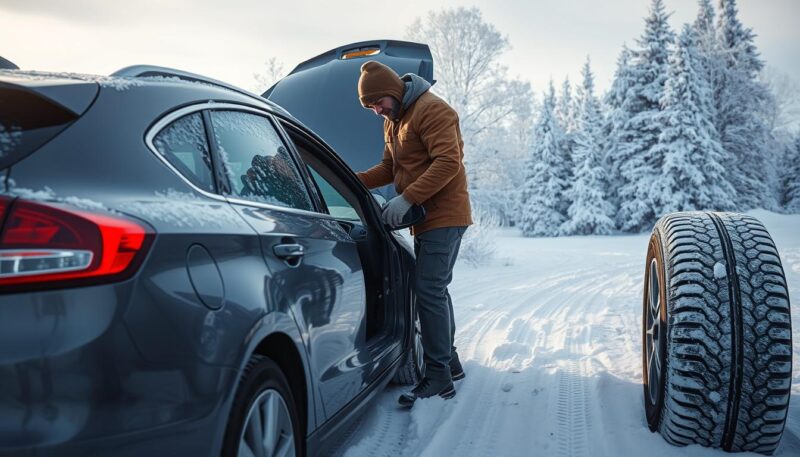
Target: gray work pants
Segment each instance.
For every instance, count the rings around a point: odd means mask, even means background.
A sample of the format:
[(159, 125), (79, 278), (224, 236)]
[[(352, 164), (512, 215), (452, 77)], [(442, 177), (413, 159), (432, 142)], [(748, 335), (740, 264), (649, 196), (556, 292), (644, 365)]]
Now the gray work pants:
[(416, 257), (416, 266), (413, 285), (416, 296), (416, 305), (421, 327), (421, 333), (426, 369), (425, 376), (434, 379), (450, 379), (449, 365), (451, 354), (457, 348), (453, 347), (455, 328), (452, 301), (447, 288), (452, 279), (452, 272), (466, 227), (446, 227), (427, 231), (414, 236), (414, 246)]

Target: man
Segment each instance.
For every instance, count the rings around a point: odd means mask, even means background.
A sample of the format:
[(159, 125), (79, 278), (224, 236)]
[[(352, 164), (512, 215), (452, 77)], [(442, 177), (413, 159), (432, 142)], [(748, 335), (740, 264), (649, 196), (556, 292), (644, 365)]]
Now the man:
[(448, 399), (455, 395), (454, 381), (465, 377), (453, 343), (455, 331), (452, 302), (447, 288), (452, 278), (452, 271), (464, 232), (472, 222), (463, 157), (463, 146), (457, 113), (443, 100), (429, 91), (431, 85), (418, 75), (406, 74), (401, 78), (390, 68), (376, 61), (369, 61), (362, 65), (358, 86), (359, 98), (363, 106), (384, 117), (385, 147), (381, 163), (357, 175), (369, 189), (393, 183), (398, 195), (389, 201), (383, 211), (384, 223), (397, 226), (413, 204), (421, 204), (426, 210), (426, 220), (411, 228), (417, 260), (413, 283), (421, 329), (426, 370), (424, 377), (412, 391), (401, 396), (399, 401), (402, 406), (411, 406), (416, 399), (437, 396)]

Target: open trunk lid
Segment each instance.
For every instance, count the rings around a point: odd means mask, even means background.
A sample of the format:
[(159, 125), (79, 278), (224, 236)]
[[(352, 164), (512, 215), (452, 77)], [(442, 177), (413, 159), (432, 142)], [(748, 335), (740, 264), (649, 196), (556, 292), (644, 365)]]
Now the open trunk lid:
[(390, 40), (379, 40), (355, 43), (339, 47), (319, 55), (298, 65), (292, 72), (265, 92), (263, 96), (283, 107), (330, 144), (346, 163), (356, 171), (364, 170), (381, 161), (383, 150), (383, 118), (363, 108), (358, 99), (357, 85), (361, 65), (370, 60), (376, 60), (390, 67), (401, 76), (406, 73), (414, 73), (433, 84), (433, 61), (429, 47), (423, 44)]

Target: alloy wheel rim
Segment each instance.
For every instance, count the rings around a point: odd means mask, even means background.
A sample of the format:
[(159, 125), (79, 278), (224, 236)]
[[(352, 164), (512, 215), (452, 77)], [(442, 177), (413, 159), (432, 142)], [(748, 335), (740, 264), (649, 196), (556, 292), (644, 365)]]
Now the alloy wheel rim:
[(648, 385), (649, 399), (652, 405), (655, 405), (660, 391), (662, 364), (661, 343), (663, 336), (661, 321), (661, 309), (663, 302), (661, 295), (661, 290), (658, 273), (658, 265), (656, 259), (653, 259), (650, 264), (647, 296), (646, 342)]
[(286, 404), (279, 392), (273, 389), (267, 389), (260, 394), (253, 403), (248, 411), (240, 439), (238, 457), (287, 457), (296, 455), (293, 426), (290, 413)]

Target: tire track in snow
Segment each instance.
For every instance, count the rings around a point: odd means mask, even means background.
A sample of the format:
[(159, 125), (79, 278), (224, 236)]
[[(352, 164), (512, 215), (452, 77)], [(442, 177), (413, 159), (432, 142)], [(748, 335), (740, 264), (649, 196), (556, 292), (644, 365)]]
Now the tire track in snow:
[(557, 420), (557, 429), (556, 436), (558, 443), (558, 455), (565, 457), (580, 457), (589, 455), (588, 448), (588, 437), (591, 420), (587, 390), (587, 377), (584, 361), (572, 361), (566, 363), (559, 372), (559, 390), (556, 416)]
[[(362, 433), (356, 433), (332, 455), (358, 456), (367, 455), (395, 455), (417, 456), (423, 451), (425, 443), (420, 443), (418, 448), (409, 447), (410, 443), (408, 437), (412, 435), (411, 422), (407, 413), (401, 411), (405, 420), (396, 426), (398, 413), (384, 406), (388, 404), (394, 405), (395, 396), (399, 395), (400, 389), (392, 389), (393, 393), (385, 393), (380, 401), (379, 414), (368, 417), (380, 418), (381, 425), (371, 425), (367, 427), (370, 431), (368, 440)], [(483, 339), (507, 313), (503, 308), (516, 293), (502, 293), (495, 296), (494, 306), (480, 311), (476, 317), (470, 319), (469, 324), (459, 331), (458, 341), (464, 341), (458, 352), (466, 359), (472, 359), (480, 350)], [(485, 387), (486, 380), (479, 376), (471, 377), (466, 389), (463, 393), (461, 387), (457, 382), (458, 395), (456, 399), (466, 396), (471, 397), (477, 395), (469, 391), (477, 391), (478, 401), (488, 407), (491, 402)], [(485, 294), (486, 284), (496, 283), (496, 278), (489, 278), (474, 285), (471, 292), (453, 298), (456, 303), (467, 303), (467, 297)], [(393, 433), (401, 436), (397, 439), (392, 440)], [(360, 423), (368, 423), (369, 419), (362, 419)], [(475, 405), (475, 401), (470, 401), (471, 408)], [(364, 446), (365, 441), (369, 446)]]
[[(509, 379), (509, 368), (521, 369), (531, 366), (537, 348), (543, 348), (548, 341), (548, 335), (546, 329), (536, 330), (531, 321), (543, 321), (550, 325), (554, 315), (574, 312), (576, 307), (589, 307), (599, 293), (607, 285), (617, 281), (616, 275), (612, 274), (599, 283), (596, 293), (587, 299), (575, 294), (563, 295), (565, 284), (574, 284), (575, 278), (587, 278), (577, 288), (588, 288), (588, 284), (597, 280), (584, 275), (582, 269), (550, 277), (540, 283), (539, 287), (527, 287), (518, 288), (519, 294), (504, 307), (509, 324), (500, 329), (495, 328), (499, 320), (496, 315), (488, 325), (482, 325), (481, 329), (503, 330), (506, 336), (501, 343), (486, 348), (483, 352), (492, 356), (477, 357), (486, 367), (498, 369), (499, 375), (493, 376), (494, 380), (482, 380), (479, 386), (479, 397), (477, 402), (471, 402), (481, 414), (481, 422), (475, 426), (476, 419), (471, 415), (464, 429), (464, 435), (472, 437), (471, 443), (463, 443), (454, 450), (453, 455), (493, 455), (501, 437), (505, 422), (503, 406), (497, 403), (497, 394)], [(527, 364), (523, 366), (502, 367), (496, 351), (508, 343), (528, 343), (530, 356)], [(485, 341), (489, 336), (484, 330), (476, 332), (477, 338), (471, 338), (479, 346), (486, 346)], [(539, 302), (539, 306), (531, 307), (533, 301)], [(546, 310), (544, 320), (540, 315), (542, 310)], [(530, 381), (520, 377), (517, 382)], [(586, 402), (586, 395), (582, 395), (584, 406)], [(623, 270), (627, 266), (622, 266), (616, 269)], [(588, 342), (588, 335), (583, 341)], [(471, 392), (464, 392), (465, 397)]]
[[(544, 367), (556, 365), (558, 369), (554, 388), (559, 392), (552, 398), (555, 402), (555, 425), (556, 454), (560, 456), (584, 456), (598, 454), (596, 449), (589, 449), (589, 439), (596, 415), (591, 412), (599, 410), (599, 399), (590, 395), (590, 384), (593, 373), (592, 367), (597, 349), (591, 344), (594, 329), (607, 330), (603, 313), (609, 300), (608, 290), (626, 276), (632, 265), (621, 265), (584, 282), (570, 285), (568, 297), (558, 306), (544, 306), (532, 317), (555, 325), (554, 335), (548, 335), (548, 349), (555, 358)], [(598, 362), (599, 370), (604, 371), (606, 366)], [(599, 324), (594, 321), (603, 316)], [(564, 340), (558, 341), (559, 336)]]
[[(421, 450), (408, 447), (408, 437), (411, 433), (411, 422), (407, 414), (404, 415), (405, 420), (398, 424), (397, 419), (398, 413), (384, 407), (388, 398), (381, 398), (380, 414), (373, 414), (361, 419), (355, 428), (361, 428), (362, 424), (369, 422), (369, 418), (381, 418), (381, 426), (370, 425), (369, 446), (359, 446), (360, 442), (364, 442), (363, 433), (353, 433), (332, 455), (356, 456), (367, 455), (385, 455), (394, 457), (398, 455), (417, 456)], [(477, 316), (472, 318), (464, 329), (458, 329), (457, 340), (468, 342), (459, 347), (459, 353), (472, 358), (479, 349), (483, 338), (507, 313), (503, 308), (517, 293), (504, 293), (495, 295), (494, 305), (490, 308), (480, 311)], [(475, 283), (464, 293), (452, 299), (457, 303), (467, 303), (471, 297), (484, 295), (488, 284), (496, 284), (498, 278), (486, 278), (485, 280)], [(486, 380), (476, 379), (472, 384), (479, 384), (471, 388), (485, 393), (483, 386)], [(399, 395), (400, 389), (392, 389), (393, 393), (385, 393), (382, 397), (393, 397)], [(456, 386), (459, 391), (457, 398), (465, 396), (468, 392), (461, 392), (457, 382)], [(399, 435), (398, 439), (392, 439), (392, 433)], [(483, 400), (484, 405), (491, 400), (487, 398)], [(519, 274), (519, 279), (525, 279), (525, 275)], [(544, 281), (553, 278), (545, 278)]]
[[(378, 401), (375, 410), (362, 417), (353, 426), (352, 433), (343, 444), (329, 455), (342, 455), (346, 457), (365, 456), (376, 456), (395, 457), (404, 454), (408, 449), (409, 434), (407, 432), (409, 428), (410, 418), (407, 414), (399, 414), (385, 407), (385, 403)], [(368, 424), (370, 431), (370, 439), (365, 441), (359, 432)], [(400, 394), (388, 391), (382, 396)], [(381, 425), (373, 425), (377, 419)]]
[[(541, 281), (515, 286), (505, 290), (502, 295), (507, 301), (498, 301), (492, 309), (473, 321), (474, 325), (460, 334), (459, 340), (469, 342), (462, 358), (466, 360), (476, 360), (483, 366), (493, 369), (497, 366), (497, 361), (494, 357), (498, 344), (491, 344), (495, 332), (507, 336), (511, 325), (523, 310), (529, 314), (531, 297), (542, 295), (546, 296), (546, 300), (552, 300), (558, 295), (563, 282), (572, 280), (583, 271), (575, 270), (558, 275), (546, 277)], [(508, 372), (501, 372), (499, 376), (490, 376), (491, 372), (484, 372), (479, 376), (467, 377), (470, 382), (464, 381), (464, 388), (457, 387), (462, 398), (466, 397), (470, 398), (468, 406), (460, 407), (452, 413), (458, 417), (461, 409), (467, 416), (466, 422), (460, 429), (463, 436), (468, 436), (473, 439), (460, 441), (453, 450), (452, 455), (492, 455), (497, 444), (498, 436), (494, 429), (498, 413), (502, 410), (501, 406), (496, 404), (497, 397), (508, 376)], [(498, 323), (505, 318), (511, 323), (498, 328)], [(453, 300), (464, 300), (464, 299), (460, 295)], [(531, 332), (529, 325), (526, 334)]]
[[(473, 438), (471, 441), (463, 440), (457, 443), (452, 455), (490, 455), (475, 452), (475, 446), (484, 442), (479, 438), (485, 429), (486, 414), (495, 408), (495, 398), (502, 385), (504, 376), (490, 376), (491, 373), (474, 371), (471, 377), (468, 369), (467, 374), (468, 378), (456, 386), (462, 399), (467, 397), (469, 401), (455, 410), (453, 414), (462, 414), (457, 410), (462, 410), (466, 414), (467, 420), (462, 429), (464, 435)], [(497, 326), (497, 324), (503, 317), (507, 317), (507, 313), (497, 311), (493, 313), (492, 319), (487, 319), (471, 339), (470, 351), (464, 353), (470, 359), (474, 359), (479, 352), (493, 354), (493, 350), (482, 350), (486, 339)], [(480, 364), (492, 368), (491, 355), (485, 355), (478, 360)]]

